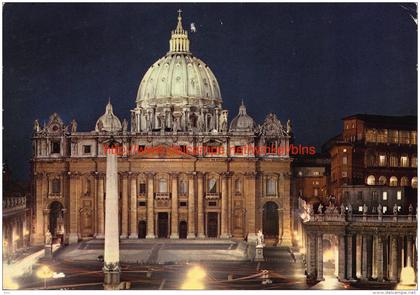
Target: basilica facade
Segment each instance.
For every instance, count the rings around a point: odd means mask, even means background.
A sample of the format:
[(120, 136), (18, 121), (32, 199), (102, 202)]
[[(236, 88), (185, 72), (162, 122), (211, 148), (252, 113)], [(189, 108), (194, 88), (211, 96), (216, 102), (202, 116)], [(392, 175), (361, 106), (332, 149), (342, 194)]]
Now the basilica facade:
[[(33, 148), (32, 169), (34, 201), (35, 206), (32, 233), (32, 244), (40, 244), (44, 242), (46, 232), (50, 231), (53, 237), (67, 243), (75, 243), (83, 239), (104, 237), (106, 151), (103, 146), (111, 138), (124, 150), (118, 157), (119, 183), (119, 215), (114, 218), (119, 224), (121, 238), (138, 239), (168, 238), (172, 239), (233, 238), (255, 240), (257, 231), (261, 229), (268, 240), (280, 245), (291, 245), (290, 159), (286, 148), (292, 135), (290, 121), (283, 125), (275, 114), (268, 114), (262, 124), (257, 124), (248, 113), (243, 102), (239, 107), (239, 111), (229, 123), (228, 110), (223, 109), (221, 92), (216, 77), (207, 65), (190, 53), (190, 42), (187, 31), (183, 29), (181, 14), (175, 30), (171, 32), (169, 51), (149, 68), (140, 83), (134, 109), (129, 113), (130, 120), (120, 120), (114, 113), (110, 102), (106, 105), (105, 111), (91, 131), (79, 131), (75, 120), (67, 124), (55, 113), (51, 115), (48, 122), (42, 126), (35, 120), (32, 139)], [(172, 147), (178, 147), (174, 153)]]

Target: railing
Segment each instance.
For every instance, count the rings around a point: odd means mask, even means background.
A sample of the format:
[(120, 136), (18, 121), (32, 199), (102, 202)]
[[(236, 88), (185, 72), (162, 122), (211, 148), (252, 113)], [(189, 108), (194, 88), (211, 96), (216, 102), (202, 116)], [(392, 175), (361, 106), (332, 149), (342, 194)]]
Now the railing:
[(311, 214), (307, 216), (305, 222), (321, 222), (325, 221), (348, 222), (365, 222), (388, 223), (409, 223), (417, 221), (417, 215), (393, 215), (371, 214), (341, 214), (337, 213), (323, 214), (325, 213), (319, 214)]
[(171, 197), (171, 193), (167, 192), (156, 192), (155, 195), (155, 199), (159, 200), (159, 199), (163, 200), (161, 199), (170, 199)]
[(26, 208), (26, 197), (10, 197), (12, 198), (7, 198), (3, 200), (2, 207), (4, 211), (4, 212), (9, 211)]
[(205, 198), (205, 199), (212, 200), (216, 200), (220, 198), (220, 194), (218, 193), (206, 193)]

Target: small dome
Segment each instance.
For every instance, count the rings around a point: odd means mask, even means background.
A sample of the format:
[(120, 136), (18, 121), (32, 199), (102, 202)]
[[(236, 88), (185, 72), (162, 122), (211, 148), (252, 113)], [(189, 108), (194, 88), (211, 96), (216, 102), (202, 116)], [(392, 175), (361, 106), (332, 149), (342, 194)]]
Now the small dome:
[(241, 106), (240, 106), (238, 115), (233, 119), (230, 125), (230, 131), (254, 131), (256, 125), (255, 122), (252, 117), (251, 117), (247, 114), (245, 105), (244, 104), (242, 100)]
[(111, 104), (112, 103), (108, 102), (105, 113), (97, 120), (95, 130), (97, 132), (105, 131), (110, 132), (114, 132), (121, 131), (122, 127), (121, 123), (117, 116), (113, 113), (113, 109)]

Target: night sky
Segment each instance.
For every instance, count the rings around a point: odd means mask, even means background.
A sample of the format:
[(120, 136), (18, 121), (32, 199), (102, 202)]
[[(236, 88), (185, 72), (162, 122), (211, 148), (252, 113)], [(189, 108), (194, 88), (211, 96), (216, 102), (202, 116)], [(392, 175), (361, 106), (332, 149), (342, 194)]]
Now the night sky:
[[(194, 55), (206, 62), (215, 74), (220, 85), (225, 108), (229, 110), (229, 121), (237, 114), (240, 101), (244, 99), (248, 112), (260, 124), (268, 112), (275, 112), (283, 123), (291, 118), (297, 143), (320, 147), (326, 140), (340, 132), (343, 117), (355, 113), (367, 113), (397, 115), (417, 115), (417, 27), (406, 9), (395, 3), (383, 4), (129, 4), (15, 4), (3, 5), (3, 110), (3, 158), (16, 178), (28, 179), (31, 148), (30, 138), (34, 119), (39, 119), (41, 124), (54, 112), (58, 113), (67, 124), (74, 118), (78, 121), (78, 131), (92, 131), (110, 96), (117, 117), (129, 119), (129, 110), (133, 108), (139, 83), (148, 68), (168, 51), (169, 32), (176, 27), (177, 9), (182, 8), (184, 28), (188, 29), (191, 22), (195, 23), (198, 32), (190, 34), (191, 50)], [(415, 9), (415, 5), (403, 4), (407, 8)]]

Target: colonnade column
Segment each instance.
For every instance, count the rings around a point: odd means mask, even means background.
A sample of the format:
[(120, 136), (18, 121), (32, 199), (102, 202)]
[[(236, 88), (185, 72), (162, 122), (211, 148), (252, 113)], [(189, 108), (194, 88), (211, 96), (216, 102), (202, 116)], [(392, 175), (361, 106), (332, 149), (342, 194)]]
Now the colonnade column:
[(78, 173), (71, 173), (70, 178), (70, 200), (72, 200), (69, 204), (69, 215), (70, 225), (69, 240), (69, 244), (77, 243), (79, 238), (78, 233), (78, 222), (79, 218), (78, 207), (78, 201), (80, 190), (78, 183), (79, 185), (79, 175), (76, 174)]
[(320, 235), (317, 235), (317, 280), (324, 280), (323, 273), (323, 239), (322, 234), (318, 234)]
[(135, 174), (131, 174), (130, 183), (130, 234), (129, 238), (132, 239), (137, 239), (138, 237), (138, 232), (137, 225), (138, 227), (137, 218), (137, 175)]
[(247, 228), (248, 232), (248, 236), (247, 238), (248, 242), (256, 242), (256, 212), (257, 208), (256, 193), (256, 173), (252, 172), (249, 172), (245, 174), (246, 187), (245, 188), (246, 212)]
[(390, 264), (391, 268), (390, 275), (390, 280), (393, 281), (397, 281), (398, 277), (398, 272), (397, 274), (398, 268), (398, 244), (397, 237), (395, 236), (391, 236), (391, 255)]
[(413, 264), (413, 237), (410, 235), (408, 235), (407, 238), (407, 259), (406, 266), (412, 266)]
[(104, 177), (103, 173), (99, 173), (97, 177), (98, 181), (97, 182), (98, 187), (97, 188), (97, 211), (98, 209), (97, 216), (98, 220), (97, 227), (97, 231), (96, 238), (99, 239), (103, 239), (104, 237), (104, 180), (103, 176)]
[(124, 239), (127, 238), (128, 234), (128, 174), (123, 172), (122, 177), (122, 192), (121, 221), (121, 235), (120, 237)]
[(203, 176), (203, 175), (200, 171), (197, 174), (197, 213), (198, 211), (197, 218), (197, 226), (198, 238), (205, 238), (204, 229), (204, 200)]
[(316, 246), (315, 235), (312, 233), (308, 233), (307, 235), (306, 244), (307, 242), (306, 251), (306, 258), (307, 272), (309, 276), (315, 277), (316, 268)]
[(178, 174), (172, 172), (171, 177), (172, 181), (171, 212), (172, 212), (171, 217), (171, 233), (170, 238), (173, 239), (179, 239), (178, 224)]
[(339, 243), (338, 266), (338, 278), (341, 280), (345, 279), (345, 236), (343, 235), (339, 235)]
[(228, 203), (227, 196), (228, 191), (227, 184), (227, 175), (226, 173), (222, 175), (221, 195), (222, 193), (221, 202), (221, 234), (220, 238), (229, 238), (228, 234), (227, 233), (227, 217), (228, 213), (227, 209), (227, 201)]
[(195, 173), (192, 173), (188, 175), (188, 183), (189, 187), (188, 192), (188, 230), (187, 239), (194, 239), (195, 237), (195, 201), (194, 203), (195, 192), (194, 183)]
[(384, 277), (383, 268), (383, 258), (384, 254), (383, 249), (383, 237), (379, 235), (377, 236), (376, 249), (376, 269), (377, 279), (379, 282), (383, 281)]
[(154, 229), (154, 173), (147, 173), (147, 181), (148, 185), (147, 190), (147, 232), (146, 239), (153, 239), (155, 238)]
[(367, 235), (363, 235), (362, 238), (362, 265), (361, 263), (362, 268), (361, 272), (362, 274), (361, 279), (363, 280), (367, 280), (367, 276), (368, 270), (367, 271), (368, 256), (367, 252), (368, 250), (367, 239)]
[(348, 280), (352, 280), (353, 278), (353, 236), (352, 234), (348, 234), (347, 237), (347, 278)]

